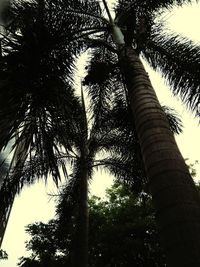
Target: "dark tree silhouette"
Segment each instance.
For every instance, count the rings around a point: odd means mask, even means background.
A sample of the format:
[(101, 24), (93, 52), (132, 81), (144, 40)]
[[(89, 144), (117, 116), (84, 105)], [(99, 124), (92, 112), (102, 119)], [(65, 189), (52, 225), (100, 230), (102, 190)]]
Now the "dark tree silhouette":
[[(174, 92), (180, 96), (198, 115), (199, 93), (199, 46), (177, 35), (166, 35), (163, 31), (162, 25), (157, 24), (156, 17), (166, 8), (170, 8), (175, 4), (181, 5), (191, 1), (140, 1), (136, 0), (130, 1), (120, 1), (116, 11), (116, 19), (113, 21), (105, 1), (103, 1), (109, 20), (104, 19), (99, 3), (95, 1), (57, 1), (53, 4), (47, 1), (38, 1), (22, 2), (18, 5), (16, 14), (25, 14), (20, 17), (16, 15), (16, 22), (20, 26), (10, 25), (12, 37), (6, 36), (3, 40), (8, 49), (4, 49), (3, 56), (2, 65), (2, 91), (2, 106), (3, 114), (12, 114), (9, 118), (2, 115), (0, 119), (2, 127), (0, 148), (4, 146), (15, 134), (20, 125), (22, 130), (21, 139), (25, 135), (28, 144), (36, 142), (32, 135), (28, 135), (31, 129), (37, 129), (38, 123), (48, 121), (49, 109), (42, 113), (40, 107), (42, 99), (39, 92), (36, 103), (39, 103), (38, 118), (33, 108), (33, 115), (29, 116), (32, 106), (26, 99), (32, 100), (34, 95), (28, 80), (33, 85), (32, 77), (37, 69), (35, 62), (39, 57), (40, 67), (46, 61), (41, 61), (41, 53), (46, 55), (49, 63), (56, 68), (56, 72), (64, 69), (71, 70), (74, 54), (88, 47), (95, 48), (101, 51), (101, 57), (97, 60), (105, 63), (105, 50), (110, 51), (118, 66), (118, 74), (122, 76), (126, 84), (127, 94), (127, 100), (133, 113), (133, 120), (144, 164), (157, 213), (158, 222), (161, 229), (162, 241), (166, 251), (169, 266), (198, 266), (200, 262), (199, 252), (200, 228), (199, 196), (182, 157), (177, 147), (167, 119), (158, 101), (147, 74), (142, 64), (139, 56), (143, 55), (154, 69), (162, 70), (163, 75), (169, 82)], [(14, 38), (21, 39), (22, 35), (25, 39), (30, 36), (30, 43), (35, 45), (33, 51), (28, 47), (29, 51), (33, 52), (32, 65), (28, 64), (31, 75), (25, 75), (23, 66), (29, 62), (25, 56), (20, 64), (8, 64), (12, 45), (14, 54), (19, 49)], [(28, 91), (20, 84), (16, 87), (16, 74), (19, 69), (22, 77), (29, 77), (26, 83)], [(41, 152), (44, 144), (52, 156), (52, 144), (52, 136), (44, 142), (37, 142), (41, 145), (36, 151)], [(53, 175), (58, 174), (55, 162), (50, 160), (45, 168), (50, 166)], [(14, 66), (13, 76), (8, 76), (7, 66)], [(51, 31), (46, 31), (47, 27), (38, 27), (40, 21), (44, 26), (51, 25)], [(59, 65), (56, 59), (62, 59), (69, 64)], [(36, 119), (30, 129), (26, 124), (32, 121), (32, 117)], [(42, 153), (41, 161), (52, 159)], [(30, 19), (30, 23), (23, 24), (23, 17)], [(55, 50), (55, 41), (57, 37), (60, 42)], [(44, 16), (45, 10), (49, 10), (51, 15)], [(61, 57), (53, 52), (62, 50)], [(39, 81), (50, 76), (41, 75)], [(43, 127), (45, 130), (45, 137), (49, 124)], [(132, 29), (130, 21), (125, 19), (132, 17)], [(11, 111), (7, 109), (8, 105), (12, 106)], [(45, 69), (42, 68), (42, 74), (46, 74)], [(59, 25), (59, 19), (65, 23)], [(20, 35), (17, 27), (21, 27)], [(56, 33), (53, 39), (51, 33)], [(20, 62), (18, 57), (14, 62)], [(14, 91), (13, 87), (21, 89)], [(29, 118), (26, 123), (24, 118)], [(57, 11), (56, 16), (52, 12)], [(111, 68), (111, 74), (115, 71)], [(41, 138), (41, 134), (35, 136)], [(32, 136), (29, 140), (26, 136)], [(107, 77), (105, 73), (101, 76)], [(119, 29), (123, 28), (124, 33)], [(37, 31), (33, 29), (37, 26)], [(38, 83), (38, 78), (34, 82)]]

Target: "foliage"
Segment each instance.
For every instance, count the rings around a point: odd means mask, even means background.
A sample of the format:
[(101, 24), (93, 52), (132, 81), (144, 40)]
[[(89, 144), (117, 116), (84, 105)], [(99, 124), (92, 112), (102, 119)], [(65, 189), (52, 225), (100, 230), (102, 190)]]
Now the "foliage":
[[(122, 266), (127, 267), (131, 266), (146, 267), (154, 266), (161, 267), (165, 266), (165, 258), (160, 248), (155, 221), (154, 212), (151, 203), (151, 199), (147, 194), (143, 193), (137, 196), (131, 194), (127, 188), (116, 183), (107, 191), (105, 200), (92, 196), (89, 202), (90, 208), (90, 222), (89, 245), (89, 266), (117, 267)], [(22, 257), (19, 267), (27, 267), (46, 266), (48, 259), (48, 266), (62, 266), (68, 266), (70, 258), (70, 252), (72, 237), (65, 225), (61, 230), (58, 220), (51, 220), (48, 224), (38, 223), (27, 226), (26, 231), (31, 235), (31, 239), (27, 244), (27, 249), (32, 252), (31, 256), (27, 258)]]
[(195, 161), (191, 163), (192, 162), (188, 162), (189, 160), (187, 157), (185, 160), (187, 165), (189, 169), (189, 171), (193, 179), (195, 179), (197, 174), (196, 168), (199, 163), (198, 159), (197, 161), (196, 159)]
[(131, 195), (126, 188), (118, 184), (114, 184), (112, 188), (107, 191), (107, 199), (103, 200), (93, 197), (90, 202), (91, 207), (90, 214), (92, 222), (90, 228), (92, 234), (90, 236), (90, 246), (89, 255), (91, 255), (90, 260), (90, 266), (122, 266), (127, 267), (132, 266), (164, 266), (165, 261), (159, 244), (155, 222), (154, 212), (151, 205), (151, 201), (148, 195), (144, 193), (142, 193), (138, 196)]
[(64, 266), (65, 258), (67, 262), (67, 249), (66, 251), (67, 245), (64, 249), (63, 246), (68, 239), (66, 236), (60, 240), (60, 236), (57, 230), (58, 229), (57, 220), (50, 220), (47, 225), (41, 222), (29, 225), (26, 227), (26, 231), (33, 237), (26, 245), (27, 250), (32, 251), (31, 257), (23, 257), (20, 259), (19, 266), (27, 267), (31, 266), (35, 267), (36, 266)]

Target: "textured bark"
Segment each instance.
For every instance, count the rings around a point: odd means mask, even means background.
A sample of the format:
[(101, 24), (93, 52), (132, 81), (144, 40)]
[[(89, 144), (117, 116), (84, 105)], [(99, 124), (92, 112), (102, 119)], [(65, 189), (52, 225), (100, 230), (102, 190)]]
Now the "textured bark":
[(88, 232), (89, 224), (88, 203), (88, 171), (87, 160), (83, 158), (83, 162), (81, 165), (81, 172), (79, 192), (79, 198), (78, 217), (77, 224), (76, 237), (74, 250), (73, 265), (75, 267), (87, 267), (88, 265)]
[(125, 47), (120, 53), (119, 57), (121, 65), (121, 69), (124, 74), (127, 85), (129, 99), (135, 123), (136, 130), (140, 144), (143, 159), (146, 171), (149, 181), (149, 186), (153, 199), (154, 205), (156, 210), (158, 226), (160, 227), (161, 241), (166, 253), (168, 266), (173, 267), (200, 267), (200, 199), (199, 194), (189, 173), (188, 169), (180, 152), (177, 146), (173, 135), (169, 128), (169, 124), (157, 98), (148, 76), (138, 56), (132, 47)]

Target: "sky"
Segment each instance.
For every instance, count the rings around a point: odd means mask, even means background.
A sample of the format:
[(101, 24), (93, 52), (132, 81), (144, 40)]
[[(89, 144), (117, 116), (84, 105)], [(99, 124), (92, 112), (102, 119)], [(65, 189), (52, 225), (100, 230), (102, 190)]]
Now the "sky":
[[(0, 263), (2, 267), (17, 267), (18, 257), (25, 255), (25, 241), (28, 237), (24, 230), (27, 224), (37, 221), (41, 221), (45, 222), (54, 217), (55, 207), (54, 201), (47, 195), (54, 190), (52, 181), (48, 181), (48, 186), (41, 182), (37, 183), (33, 186), (26, 188), (16, 199), (13, 206), (2, 247), (9, 255), (9, 259)], [(198, 121), (190, 111), (182, 105), (178, 98), (174, 98), (163, 79), (161, 79), (159, 74), (152, 72), (145, 64), (153, 85), (156, 90), (159, 99), (161, 103), (176, 109), (182, 117), (184, 128), (184, 133), (176, 137), (178, 145), (184, 158), (189, 158), (189, 162), (193, 163), (196, 159), (200, 161), (200, 157), (199, 153), (200, 149), (200, 144), (199, 140), (200, 132)], [(200, 4), (195, 4), (182, 8), (175, 8), (171, 14), (167, 15), (169, 28), (191, 38), (196, 42), (200, 42)], [(90, 187), (91, 193), (100, 196), (104, 195), (105, 188), (110, 186), (112, 182), (112, 179), (104, 171), (95, 173), (95, 177)], [(197, 172), (197, 179), (200, 178), (200, 164), (196, 166)]]

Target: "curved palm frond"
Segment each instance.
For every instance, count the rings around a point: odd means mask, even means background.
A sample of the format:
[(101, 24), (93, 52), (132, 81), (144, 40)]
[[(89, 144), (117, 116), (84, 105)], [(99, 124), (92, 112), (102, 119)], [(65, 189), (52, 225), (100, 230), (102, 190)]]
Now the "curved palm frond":
[(114, 175), (115, 179), (121, 183), (125, 184), (130, 188), (132, 192), (139, 193), (140, 193), (144, 190), (146, 190), (147, 180), (146, 176), (142, 167), (139, 161), (135, 160), (133, 162), (133, 158), (123, 161), (122, 158), (118, 157), (112, 157), (99, 161), (98, 164), (103, 166), (104, 169), (110, 173), (110, 175)]
[(173, 109), (167, 106), (162, 106), (163, 109), (169, 122), (170, 127), (171, 131), (175, 134), (179, 134), (183, 132), (183, 124), (181, 118), (177, 112)]
[[(127, 11), (133, 7), (136, 8), (140, 9), (142, 11), (151, 11), (149, 12), (155, 11), (162, 8), (163, 9), (170, 9), (175, 6), (180, 6), (192, 3), (193, 2), (195, 2), (191, 0), (165, 0), (167, 1), (163, 0), (130, 0), (132, 1), (126, 0), (120, 0), (118, 1), (117, 10), (125, 10)], [(198, 1), (198, 0), (196, 1), (197, 3)]]
[(170, 87), (175, 95), (179, 95), (186, 104), (194, 111), (199, 115), (199, 104), (200, 100), (199, 96), (200, 84), (200, 48), (198, 44), (194, 44), (191, 40), (178, 35), (171, 35), (165, 36), (160, 32), (154, 34), (152, 41), (148, 42), (146, 49), (142, 52), (149, 63), (155, 70), (159, 70), (164, 78), (168, 81)]

